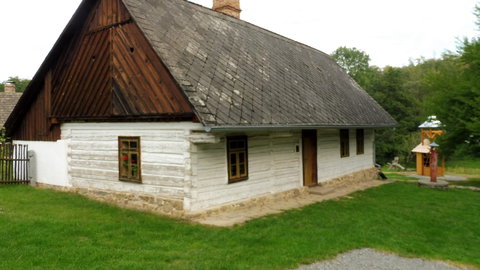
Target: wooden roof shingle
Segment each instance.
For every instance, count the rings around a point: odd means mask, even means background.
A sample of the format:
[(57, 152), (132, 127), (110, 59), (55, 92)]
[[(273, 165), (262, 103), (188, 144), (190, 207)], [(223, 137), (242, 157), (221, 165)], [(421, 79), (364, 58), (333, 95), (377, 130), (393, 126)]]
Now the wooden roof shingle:
[(0, 129), (1, 129), (12, 111), (17, 103), (22, 93), (16, 93), (18, 92), (13, 93), (5, 92), (0, 92)]
[[(261, 128), (295, 127), (304, 128), (392, 127), (398, 123), (372, 98), (327, 54), (249, 23), (184, 0), (118, 0), (123, 3), (130, 14), (132, 22), (136, 24), (190, 103), (198, 120), (208, 129)], [(17, 129), (26, 113), (38, 94), (48, 71), (74, 40), (85, 24), (89, 13), (99, 0), (84, 0), (40, 68), (4, 126), (9, 130)]]
[(331, 57), (320, 51), (248, 23), (183, 0), (123, 0), (130, 13), (153, 47), (184, 91), (195, 108), (201, 121), (205, 126), (214, 128), (239, 127), (309, 126), (334, 127), (380, 127), (393, 126), (397, 123), (387, 112), (350, 78)]

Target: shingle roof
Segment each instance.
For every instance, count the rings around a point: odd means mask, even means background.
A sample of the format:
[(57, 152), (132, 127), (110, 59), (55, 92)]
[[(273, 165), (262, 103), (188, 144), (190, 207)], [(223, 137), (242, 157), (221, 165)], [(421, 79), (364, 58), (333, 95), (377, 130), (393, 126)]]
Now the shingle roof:
[(326, 54), (307, 46), (248, 23), (183, 0), (122, 0), (136, 22), (158, 54), (193, 104), (202, 123), (208, 127), (227, 127), (250, 126), (266, 127), (275, 126), (378, 127), (395, 125), (396, 121), (362, 89)]
[(16, 93), (0, 92), (0, 130), (4, 124), (10, 114), (14, 108), (18, 101), (22, 93)]

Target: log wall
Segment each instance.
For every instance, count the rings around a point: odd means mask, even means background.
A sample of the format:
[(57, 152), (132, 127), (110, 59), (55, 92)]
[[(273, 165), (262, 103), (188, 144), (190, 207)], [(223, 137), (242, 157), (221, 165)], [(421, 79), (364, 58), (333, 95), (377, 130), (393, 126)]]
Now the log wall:
[[(68, 141), (68, 152), (70, 181), (73, 187), (120, 192), (147, 194), (157, 197), (184, 199), (185, 175), (190, 173), (189, 161), (190, 157), (189, 151), (190, 145), (188, 138), (191, 128), (199, 128), (200, 124), (186, 123), (81, 123), (77, 124), (62, 124), (62, 140)], [(139, 136), (141, 145), (141, 155), (142, 183), (119, 182), (118, 159), (118, 136)]]
[(267, 132), (265, 133), (248, 133), (248, 163), (249, 171), (248, 180), (228, 185), (226, 150), (226, 134), (216, 135), (220, 137), (220, 143), (212, 144), (198, 144), (193, 148), (192, 159), (192, 188), (190, 201), (186, 201), (186, 209), (195, 211), (233, 202), (294, 189), (302, 186), (302, 160), (301, 152), (296, 152), (296, 147), (301, 145), (301, 132), (281, 133)]

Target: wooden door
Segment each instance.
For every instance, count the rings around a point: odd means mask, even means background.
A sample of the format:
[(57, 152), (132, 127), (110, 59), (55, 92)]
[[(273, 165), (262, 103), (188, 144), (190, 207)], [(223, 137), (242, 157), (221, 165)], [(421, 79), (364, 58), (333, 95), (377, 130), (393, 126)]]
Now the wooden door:
[(318, 184), (317, 179), (317, 130), (303, 130), (302, 134), (303, 164), (304, 186), (314, 186)]

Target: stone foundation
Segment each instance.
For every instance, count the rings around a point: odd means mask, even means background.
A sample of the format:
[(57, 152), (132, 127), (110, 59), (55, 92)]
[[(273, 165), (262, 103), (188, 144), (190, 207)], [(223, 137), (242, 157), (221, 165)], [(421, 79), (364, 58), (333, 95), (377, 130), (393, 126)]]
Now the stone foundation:
[(184, 217), (183, 200), (176, 200), (152, 196), (148, 194), (129, 193), (107, 190), (101, 190), (85, 188), (54, 186), (40, 183), (36, 183), (38, 188), (58, 190), (58, 191), (69, 192), (81, 195), (93, 200), (109, 203), (120, 207), (144, 211), (148, 211), (173, 217)]
[[(272, 202), (304, 197), (309, 195), (309, 187), (302, 187), (300, 188), (294, 189), (274, 194), (270, 194), (236, 202), (216, 207), (211, 209), (194, 212), (186, 213), (185, 217), (188, 218), (196, 218), (194, 219), (203, 218), (223, 212), (233, 211), (239, 209), (246, 209), (256, 207), (261, 207)], [(334, 188), (341, 186), (355, 185), (378, 179), (378, 170), (375, 168), (371, 168), (346, 175), (323, 182), (318, 184), (321, 186), (325, 186)]]
[[(219, 206), (213, 208), (195, 212), (188, 212), (183, 209), (183, 200), (179, 200), (157, 197), (147, 194), (130, 193), (106, 190), (101, 190), (85, 188), (55, 186), (37, 183), (37, 187), (75, 193), (97, 201), (109, 203), (121, 207), (152, 212), (173, 217), (189, 219), (207, 217), (218, 213), (263, 206), (278, 201), (304, 197), (309, 195), (309, 187), (302, 187), (274, 194), (268, 194)], [(378, 172), (376, 168), (356, 172), (326, 181), (319, 184), (321, 186), (325, 186), (334, 188), (340, 186), (356, 185), (373, 180), (377, 179)]]
[(334, 188), (338, 186), (343, 186), (361, 184), (361, 183), (373, 180), (377, 180), (378, 178), (378, 172), (377, 168), (372, 168), (370, 169), (362, 170), (336, 178), (328, 180), (324, 182), (319, 183), (320, 186), (330, 187)]
[(265, 195), (245, 200), (235, 202), (215, 207), (210, 209), (193, 212), (186, 212), (185, 218), (189, 219), (206, 217), (220, 213), (232, 211), (240, 209), (247, 209), (255, 207), (261, 207), (268, 204), (278, 201), (282, 201), (294, 198), (304, 197), (309, 195), (308, 187), (302, 187), (278, 193)]

